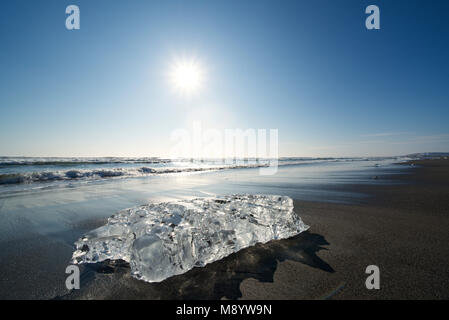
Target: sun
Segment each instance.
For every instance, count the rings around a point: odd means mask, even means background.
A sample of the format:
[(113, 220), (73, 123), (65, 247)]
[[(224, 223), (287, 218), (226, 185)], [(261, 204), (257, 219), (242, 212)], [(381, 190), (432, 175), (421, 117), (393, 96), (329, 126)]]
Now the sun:
[(196, 93), (203, 87), (204, 79), (204, 72), (201, 66), (197, 61), (192, 59), (190, 60), (183, 59), (185, 60), (179, 60), (173, 63), (170, 69), (170, 75), (169, 73), (170, 80), (175, 90), (181, 93), (186, 95), (190, 95)]

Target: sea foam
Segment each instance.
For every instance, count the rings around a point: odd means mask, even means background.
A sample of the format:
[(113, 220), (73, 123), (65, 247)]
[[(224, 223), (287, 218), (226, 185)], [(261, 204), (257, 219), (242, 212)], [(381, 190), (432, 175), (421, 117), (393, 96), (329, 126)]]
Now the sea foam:
[(264, 195), (233, 195), (216, 198), (202, 198), (181, 201), (149, 204), (121, 211), (109, 218), (107, 224), (88, 233), (75, 243), (76, 249), (72, 257), (72, 263), (95, 263), (107, 260), (122, 260), (129, 262), (133, 277), (150, 282), (158, 282), (172, 276), (184, 273), (195, 267), (200, 267), (223, 258), (244, 248), (273, 240), (288, 238), (303, 232), (309, 228), (294, 211), (292, 199), (284, 196)]

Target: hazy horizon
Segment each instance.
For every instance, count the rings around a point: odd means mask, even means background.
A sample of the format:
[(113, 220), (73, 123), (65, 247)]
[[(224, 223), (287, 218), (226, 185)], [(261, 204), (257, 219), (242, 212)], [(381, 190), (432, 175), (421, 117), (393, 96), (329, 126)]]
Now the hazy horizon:
[[(405, 154), (381, 155), (375, 155), (365, 156), (361, 155), (341, 156), (281, 156), (277, 157), (280, 159), (297, 158), (307, 158), (316, 159), (323, 158), (321, 159), (330, 158), (362, 158), (367, 157), (371, 158), (382, 157), (404, 157), (414, 155), (441, 155), (445, 156), (449, 155), (449, 151), (431, 151), (429, 152), (420, 152)], [(177, 159), (163, 156), (142, 155), (132, 156), (113, 156), (109, 155), (95, 156), (45, 156), (41, 155), (35, 156), (11, 155), (0, 155), (0, 158), (62, 158), (60, 159), (69, 158), (110, 158), (128, 158), (132, 159), (147, 158), (172, 159)], [(230, 158), (216, 158), (188, 157), (178, 159), (208, 160), (232, 159)], [(241, 159), (247, 159), (246, 157)]]

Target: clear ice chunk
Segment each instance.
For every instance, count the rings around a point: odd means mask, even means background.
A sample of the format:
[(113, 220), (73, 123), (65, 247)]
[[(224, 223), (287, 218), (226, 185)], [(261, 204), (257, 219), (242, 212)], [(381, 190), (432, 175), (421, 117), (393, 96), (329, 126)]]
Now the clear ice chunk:
[(200, 267), (223, 258), (244, 248), (273, 240), (288, 238), (297, 235), (309, 228), (294, 211), (292, 199), (285, 196), (263, 195), (234, 195), (215, 198), (202, 198), (172, 202), (153, 203), (121, 211), (109, 218), (107, 224), (88, 233), (75, 243), (76, 249), (72, 258), (72, 263), (94, 263), (106, 260), (116, 260), (121, 259), (129, 263), (133, 277), (150, 282), (158, 282), (172, 276), (184, 273), (195, 267)]

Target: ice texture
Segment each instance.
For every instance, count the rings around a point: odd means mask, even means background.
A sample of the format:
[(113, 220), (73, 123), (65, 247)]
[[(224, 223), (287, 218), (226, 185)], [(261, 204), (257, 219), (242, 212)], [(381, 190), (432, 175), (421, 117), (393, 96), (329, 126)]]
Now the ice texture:
[(244, 248), (272, 240), (288, 238), (298, 234), (309, 228), (294, 211), (292, 199), (285, 196), (263, 195), (232, 195), (215, 198), (203, 198), (161, 203), (153, 203), (121, 211), (109, 218), (107, 224), (88, 233), (76, 242), (76, 249), (72, 258), (73, 263), (94, 263), (106, 260), (123, 260), (129, 262), (133, 277), (150, 282), (158, 282), (172, 276), (184, 273), (195, 267), (200, 267), (223, 258)]

